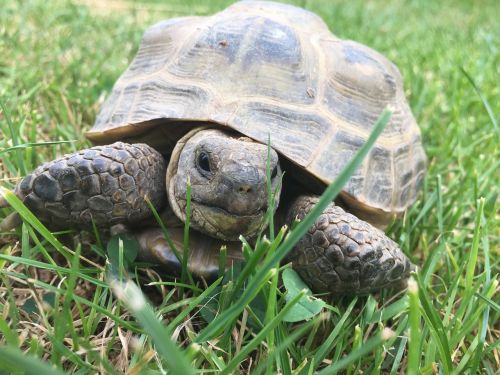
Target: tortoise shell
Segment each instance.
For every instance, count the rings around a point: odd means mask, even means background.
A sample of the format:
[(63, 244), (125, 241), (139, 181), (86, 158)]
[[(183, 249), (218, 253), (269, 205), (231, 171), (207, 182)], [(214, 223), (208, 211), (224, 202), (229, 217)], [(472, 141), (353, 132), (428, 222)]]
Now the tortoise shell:
[(310, 12), (290, 5), (257, 1), (239, 2), (212, 16), (176, 18), (158, 23), (146, 30), (138, 52), (130, 66), (117, 81), (87, 137), (98, 144), (118, 140), (147, 140), (151, 145), (160, 144), (169, 151), (182, 134), (186, 133), (195, 122), (210, 122), (231, 128), (262, 143), (267, 143), (269, 138), (273, 147), (313, 180), (319, 180), (325, 184), (331, 183), (368, 137), (374, 124), (385, 107), (393, 109), (392, 117), (367, 158), (345, 186), (342, 195), (352, 210), (376, 224), (386, 222), (389, 217), (402, 212), (415, 201), (425, 172), (426, 159), (421, 143), (420, 131), (405, 98), (401, 76), (395, 65), (375, 51), (354, 41), (342, 40), (333, 35), (321, 18)]

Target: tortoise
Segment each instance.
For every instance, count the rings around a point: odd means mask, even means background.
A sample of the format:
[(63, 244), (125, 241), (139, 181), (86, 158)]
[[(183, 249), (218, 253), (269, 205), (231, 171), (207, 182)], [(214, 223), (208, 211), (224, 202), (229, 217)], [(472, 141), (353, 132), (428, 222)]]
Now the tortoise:
[[(275, 215), (277, 225), (290, 224), (296, 218), (302, 218), (311, 209), (326, 186), (332, 182), (368, 137), (376, 120), (384, 108), (391, 106), (394, 114), (366, 159), (346, 184), (336, 201), (332, 202), (288, 256), (294, 268), (314, 291), (336, 294), (357, 294), (373, 292), (399, 283), (407, 278), (413, 266), (397, 245), (380, 230), (415, 202), (425, 173), (426, 161), (419, 129), (405, 98), (401, 76), (396, 66), (376, 51), (354, 41), (340, 39), (333, 35), (319, 16), (295, 6), (263, 1), (242, 1), (212, 16), (182, 17), (159, 22), (146, 30), (135, 58), (115, 84), (86, 137), (97, 145), (44, 164), (16, 185), (15, 192), (34, 213), (51, 228), (68, 227), (127, 230), (137, 236), (144, 256), (169, 268), (180, 264), (162, 233), (153, 223), (151, 209), (146, 198), (166, 219), (174, 241), (183, 237), (178, 223), (185, 221), (186, 195), (189, 184), (191, 200), (189, 269), (197, 275), (209, 275), (217, 269), (219, 246), (227, 243), (231, 260), (241, 258), (238, 240), (240, 234), (251, 240), (264, 230), (268, 205), (267, 170), (276, 196)], [(10, 227), (15, 220), (11, 218), (3, 222), (3, 229)]]

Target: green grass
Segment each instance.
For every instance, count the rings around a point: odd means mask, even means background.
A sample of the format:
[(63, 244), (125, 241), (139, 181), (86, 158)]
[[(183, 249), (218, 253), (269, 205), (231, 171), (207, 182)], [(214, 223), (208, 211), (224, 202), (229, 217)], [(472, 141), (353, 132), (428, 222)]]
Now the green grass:
[[(188, 367), (207, 373), (276, 373), (279, 367), (284, 374), (340, 373), (494, 374), (500, 366), (498, 285), (499, 249), (500, 131), (497, 126), (500, 100), (499, 71), (499, 6), (494, 0), (477, 3), (466, 1), (302, 1), (294, 1), (321, 15), (337, 36), (357, 40), (382, 52), (397, 64), (404, 78), (407, 98), (422, 130), (424, 145), (429, 158), (428, 175), (419, 201), (388, 232), (420, 268), (407, 295), (397, 298), (386, 295), (330, 300), (321, 313), (307, 322), (286, 323), (286, 310), (293, 307), (285, 297), (277, 276), (284, 268), (277, 263), (283, 234), (277, 233), (274, 242), (263, 241), (254, 248), (244, 247), (250, 262), (261, 261), (255, 269), (247, 268), (207, 290), (204, 285), (177, 281), (144, 267), (122, 272), (140, 285), (151, 304), (130, 304), (131, 295), (113, 292), (113, 277), (102, 256), (107, 250), (100, 245), (83, 252), (78, 245), (67, 248), (31, 217), (16, 232), (0, 234), (0, 369), (54, 374), (52, 364), (69, 373), (157, 373), (175, 365), (187, 372)], [(90, 145), (83, 135), (92, 125), (101, 102), (134, 55), (144, 28), (160, 19), (189, 14), (208, 14), (227, 6), (231, 1), (113, 1), (115, 10), (90, 9), (84, 2), (23, 0), (5, 0), (0, 7), (0, 175), (0, 185), (11, 189), (19, 178), (44, 161)], [(13, 210), (0, 209), (0, 220)]]

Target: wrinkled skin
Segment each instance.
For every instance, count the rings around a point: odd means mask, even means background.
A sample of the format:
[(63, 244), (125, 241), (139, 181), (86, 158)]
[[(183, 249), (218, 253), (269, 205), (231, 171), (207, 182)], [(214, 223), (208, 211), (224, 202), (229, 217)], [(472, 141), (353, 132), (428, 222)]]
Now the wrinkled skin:
[[(213, 276), (218, 269), (218, 253), (221, 245), (227, 245), (229, 261), (241, 259), (240, 246), (235, 241), (241, 235), (250, 240), (265, 228), (265, 216), (268, 206), (267, 167), (270, 171), (272, 191), (276, 193), (275, 208), (279, 202), (282, 174), (277, 153), (268, 147), (236, 133), (212, 129), (199, 128), (189, 133), (179, 141), (172, 154), (166, 175), (167, 193), (163, 188), (165, 180), (165, 161), (158, 152), (146, 145), (117, 143), (107, 146), (100, 146), (69, 155), (45, 164), (21, 181), (16, 190), (17, 195), (48, 225), (54, 227), (64, 218), (63, 225), (81, 228), (91, 227), (93, 221), (101, 230), (108, 230), (113, 225), (134, 233), (138, 239), (144, 256), (165, 266), (169, 271), (181, 265), (161, 232), (146, 225), (151, 214), (145, 209), (146, 196), (158, 209), (170, 201), (165, 213), (168, 222), (174, 215), (185, 221), (187, 185), (191, 185), (191, 210), (190, 223), (192, 239), (188, 266), (193, 273), (206, 277)], [(331, 203), (290, 253), (288, 259), (306, 282), (315, 291), (336, 294), (363, 294), (399, 284), (407, 278), (412, 269), (412, 265), (396, 244), (378, 229)], [(291, 225), (294, 220), (303, 218), (317, 202), (318, 197), (303, 192), (292, 197), (279, 209), (284, 220), (278, 223)], [(0, 226), (4, 231), (18, 221), (10, 216)], [(174, 242), (182, 243), (182, 231), (172, 228)], [(0, 195), (0, 207), (6, 203)]]

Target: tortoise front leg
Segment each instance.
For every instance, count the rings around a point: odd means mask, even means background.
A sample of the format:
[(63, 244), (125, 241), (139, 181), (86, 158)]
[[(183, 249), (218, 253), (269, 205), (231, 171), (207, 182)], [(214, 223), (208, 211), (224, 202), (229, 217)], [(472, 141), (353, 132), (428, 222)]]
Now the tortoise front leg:
[[(316, 292), (325, 292), (342, 295), (353, 294), (364, 294), (376, 291), (388, 287), (401, 287), (413, 268), (412, 264), (399, 248), (397, 244), (389, 238), (380, 230), (361, 220), (332, 203), (325, 210), (305, 236), (300, 240), (288, 256), (288, 260), (292, 261), (293, 267), (310, 287)], [(301, 196), (294, 201), (287, 215), (287, 219), (290, 224), (295, 218), (302, 219), (320, 198), (315, 196)]]
[[(197, 276), (210, 280), (217, 278), (219, 271), (219, 262), (220, 250), (222, 246), (226, 246), (226, 261), (225, 266), (227, 271), (235, 262), (241, 262), (244, 260), (241, 248), (241, 242), (237, 241), (223, 241), (209, 236), (196, 231), (191, 230), (189, 233), (189, 250), (187, 266), (191, 273)], [(162, 230), (156, 227), (151, 227), (135, 233), (135, 236), (140, 245), (140, 258), (149, 262), (155, 264), (168, 273), (175, 274), (180, 274), (181, 268), (181, 262), (179, 258), (182, 258), (184, 245), (184, 232), (183, 227), (167, 228), (171, 243), (167, 241)], [(178, 254), (177, 255), (170, 245), (173, 244)]]
[[(15, 188), (15, 192), (40, 220), (51, 229), (59, 229), (71, 227), (82, 229), (91, 229), (94, 223), (100, 229), (108, 229), (117, 224), (123, 224), (128, 227), (136, 225), (153, 215), (145, 199), (147, 196), (158, 211), (166, 202), (165, 179), (166, 163), (162, 155), (146, 144), (129, 144), (117, 142), (110, 145), (93, 147), (46, 163), (37, 168), (34, 172), (23, 179)], [(5, 229), (17, 221), (8, 218), (1, 226)]]

